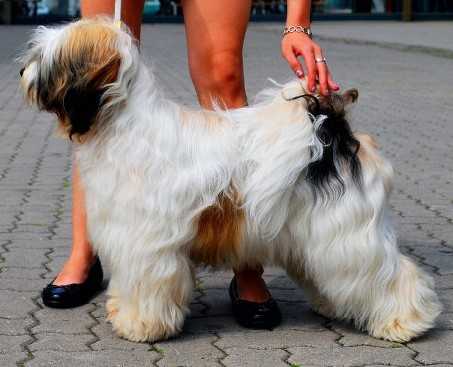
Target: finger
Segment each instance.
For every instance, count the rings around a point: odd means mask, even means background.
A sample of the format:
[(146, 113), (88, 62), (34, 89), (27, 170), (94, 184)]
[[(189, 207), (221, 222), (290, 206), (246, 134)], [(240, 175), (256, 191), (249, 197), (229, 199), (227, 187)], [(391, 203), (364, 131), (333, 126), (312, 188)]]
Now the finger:
[(284, 57), (288, 63), (290, 67), (296, 75), (299, 78), (303, 78), (304, 76), (303, 68), (292, 50), (293, 49), (291, 49), (283, 51), (283, 55)]
[(317, 70), (315, 62), (313, 50), (312, 48), (308, 48), (303, 51), (302, 54), (303, 55), (308, 74), (307, 79), (307, 87), (310, 92), (313, 93), (316, 91), (316, 86)]
[(333, 91), (337, 91), (341, 88), (340, 87), (332, 78), (330, 71), (328, 69), (328, 81), (329, 89)]
[(323, 53), (321, 48), (317, 47), (315, 47), (314, 51), (315, 57), (316, 63), (318, 74), (320, 93), (325, 96), (329, 95), (330, 91), (329, 92), (328, 79), (328, 70), (327, 66), (325, 62), (319, 62), (320, 59), (321, 61), (324, 57)]

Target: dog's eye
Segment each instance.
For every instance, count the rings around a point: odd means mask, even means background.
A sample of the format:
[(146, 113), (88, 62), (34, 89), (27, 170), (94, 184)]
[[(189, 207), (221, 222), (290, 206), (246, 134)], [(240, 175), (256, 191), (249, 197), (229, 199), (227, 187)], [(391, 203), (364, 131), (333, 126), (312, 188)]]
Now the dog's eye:
[(25, 67), (24, 67), (20, 70), (19, 75), (20, 73), (20, 77), (22, 77), (24, 73), (25, 69)]

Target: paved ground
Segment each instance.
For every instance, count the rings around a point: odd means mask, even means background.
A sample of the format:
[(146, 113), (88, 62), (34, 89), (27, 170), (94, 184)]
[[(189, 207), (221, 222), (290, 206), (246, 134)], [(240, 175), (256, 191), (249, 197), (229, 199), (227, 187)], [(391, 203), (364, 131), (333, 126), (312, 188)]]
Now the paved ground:
[[(402, 249), (435, 277), (445, 310), (436, 329), (413, 343), (398, 344), (372, 339), (343, 323), (329, 321), (313, 313), (300, 290), (279, 270), (267, 269), (266, 279), (284, 314), (284, 323), (272, 332), (247, 331), (237, 326), (231, 317), (226, 289), (231, 273), (200, 273), (190, 316), (182, 336), (174, 340), (153, 344), (135, 344), (116, 338), (105, 321), (104, 294), (99, 295), (92, 303), (74, 310), (59, 311), (43, 308), (39, 296), (40, 289), (53, 278), (68, 254), (70, 242), (70, 184), (71, 146), (53, 136), (53, 118), (26, 108), (18, 88), (18, 67), (12, 60), (16, 48), (22, 44), (30, 28), (22, 27), (2, 27), (0, 34), (0, 220), (0, 366), (195, 366), (379, 366), (453, 365), (453, 149), (452, 58), (406, 49), (398, 49), (347, 41), (333, 30), (323, 35), (331, 66), (343, 87), (358, 87), (361, 93), (360, 102), (354, 113), (355, 128), (376, 134), (385, 153), (394, 163), (396, 171), (395, 191), (391, 203)], [(184, 37), (181, 26), (160, 25), (145, 27), (143, 47), (144, 53), (151, 61), (169, 95), (184, 103), (196, 103), (186, 69)], [(283, 82), (291, 76), (278, 54), (279, 36), (273, 25), (252, 25), (247, 38), (246, 59), (248, 89), (251, 97), (264, 85), (267, 76)], [(364, 39), (363, 26), (354, 33), (353, 23), (343, 27), (351, 39)], [(370, 27), (370, 37), (373, 41), (373, 31)]]

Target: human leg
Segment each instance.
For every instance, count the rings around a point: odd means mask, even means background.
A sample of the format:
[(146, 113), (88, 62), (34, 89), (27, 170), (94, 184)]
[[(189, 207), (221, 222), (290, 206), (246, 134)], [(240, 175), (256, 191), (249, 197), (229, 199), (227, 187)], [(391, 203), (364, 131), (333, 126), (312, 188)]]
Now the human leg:
[[(213, 102), (219, 103), (221, 107), (230, 108), (242, 107), (247, 104), (247, 100), (244, 83), (243, 62), (242, 52), (247, 25), (250, 15), (251, 1), (232, 0), (220, 0), (216, 1), (202, 0), (182, 0), (185, 23), (190, 74), (196, 90), (200, 104), (206, 108), (211, 109)], [(269, 301), (271, 297), (264, 281), (261, 276), (263, 271), (260, 266), (259, 268), (245, 268), (235, 270), (235, 277), (240, 299), (260, 304)]]
[[(56, 302), (57, 297), (62, 303), (67, 302), (62, 298), (63, 290), (58, 288), (60, 286), (84, 283), (87, 279), (94, 263), (96, 259), (87, 235), (86, 216), (84, 197), (84, 193), (76, 163), (74, 162), (72, 181), (72, 193), (73, 197), (72, 218), (72, 243), (71, 254), (56, 278), (43, 292), (43, 298), (45, 304), (47, 299)], [(123, 2), (122, 17), (123, 21), (128, 25), (135, 37), (139, 40), (140, 36), (141, 16), (143, 9), (144, 0), (134, 0), (132, 1)], [(102, 1), (82, 0), (81, 5), (82, 17), (93, 17), (99, 15), (113, 15), (115, 0)]]

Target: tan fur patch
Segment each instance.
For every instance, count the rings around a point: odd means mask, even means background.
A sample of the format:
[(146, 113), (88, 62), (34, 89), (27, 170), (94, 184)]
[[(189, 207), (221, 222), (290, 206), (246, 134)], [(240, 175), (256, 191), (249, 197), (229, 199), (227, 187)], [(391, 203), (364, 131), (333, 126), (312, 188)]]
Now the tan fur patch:
[[(89, 96), (95, 93), (102, 93), (106, 85), (115, 81), (118, 75), (121, 62), (121, 57), (115, 45), (117, 35), (114, 29), (105, 23), (92, 20), (77, 22), (70, 30), (64, 45), (57, 56), (58, 62), (52, 72), (52, 79), (49, 80), (47, 101), (60, 120), (59, 132), (67, 136), (71, 133), (72, 124), (68, 112), (64, 107), (64, 102), (69, 103), (78, 101), (66, 101), (69, 87), (83, 98), (84, 94)], [(88, 137), (88, 133), (80, 134), (76, 131), (73, 136), (80, 142)]]
[(355, 138), (360, 142), (360, 147), (358, 153), (359, 158), (362, 164), (369, 164), (371, 163), (376, 164), (376, 155), (372, 152), (378, 149), (378, 145), (375, 139), (371, 136), (367, 134), (363, 133), (354, 133)]
[(197, 235), (191, 250), (191, 257), (195, 262), (215, 266), (225, 263), (229, 259), (233, 259), (237, 258), (239, 248), (242, 238), (245, 219), (244, 212), (239, 206), (240, 201), (236, 192), (232, 197), (224, 195), (219, 196), (217, 205), (207, 208), (201, 215), (199, 219)]

